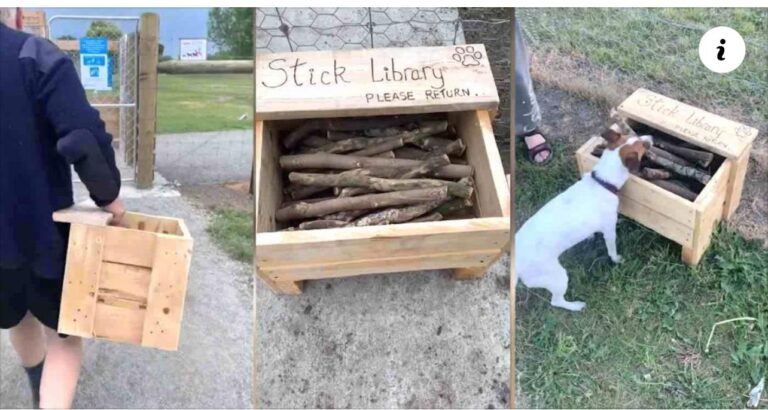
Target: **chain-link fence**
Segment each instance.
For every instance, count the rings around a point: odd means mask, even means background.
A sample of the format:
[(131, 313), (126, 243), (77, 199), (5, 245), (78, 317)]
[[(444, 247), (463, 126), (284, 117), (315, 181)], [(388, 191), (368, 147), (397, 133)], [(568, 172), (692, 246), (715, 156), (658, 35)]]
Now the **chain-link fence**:
[(113, 137), (113, 145), (123, 180), (133, 180), (135, 176), (137, 145), (138, 49), (138, 27), (139, 17), (58, 15), (49, 18), (49, 39), (53, 42), (72, 59), (78, 74), (80, 70), (80, 44), (76, 37), (82, 36), (93, 22), (106, 21), (115, 24), (121, 31), (119, 38), (108, 40), (108, 52), (110, 60), (112, 85), (110, 90), (87, 90), (87, 97), (92, 106), (98, 110), (107, 130)]
[[(637, 87), (645, 87), (691, 104), (759, 128), (763, 135), (768, 129), (768, 107), (765, 103), (768, 87), (768, 9), (711, 9), (671, 9), (516, 9), (517, 20), (521, 24), (534, 60), (532, 67), (534, 78), (577, 93), (607, 96), (608, 103), (614, 104), (627, 96)], [(724, 24), (740, 32), (747, 45), (747, 55), (739, 69), (725, 75), (711, 72), (701, 63), (698, 53), (699, 40), (707, 30)]]

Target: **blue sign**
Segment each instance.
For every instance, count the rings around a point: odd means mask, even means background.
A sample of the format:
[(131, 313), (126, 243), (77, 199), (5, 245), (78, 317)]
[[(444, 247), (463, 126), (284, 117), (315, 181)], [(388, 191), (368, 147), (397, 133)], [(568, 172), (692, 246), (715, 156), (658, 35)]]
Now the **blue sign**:
[(109, 42), (107, 38), (101, 37), (96, 38), (80, 38), (80, 69), (81, 81), (85, 89), (92, 90), (110, 90), (112, 87), (112, 62), (109, 56)]
[(80, 54), (108, 54), (108, 39), (105, 37), (88, 37), (80, 39)]

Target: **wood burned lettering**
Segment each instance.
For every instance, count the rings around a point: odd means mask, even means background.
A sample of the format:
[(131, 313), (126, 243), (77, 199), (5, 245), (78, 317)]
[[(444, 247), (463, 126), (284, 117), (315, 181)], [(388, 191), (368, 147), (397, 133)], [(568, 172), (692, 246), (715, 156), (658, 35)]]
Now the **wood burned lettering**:
[(288, 84), (298, 87), (307, 86), (316, 86), (318, 85), (327, 86), (351, 82), (344, 77), (347, 71), (346, 67), (342, 66), (334, 59), (330, 66), (319, 68), (308, 64), (308, 62), (297, 57), (292, 63), (283, 58), (279, 58), (273, 60), (268, 63), (268, 68), (277, 78), (266, 81), (261, 81), (262, 85), (268, 88), (278, 88)]

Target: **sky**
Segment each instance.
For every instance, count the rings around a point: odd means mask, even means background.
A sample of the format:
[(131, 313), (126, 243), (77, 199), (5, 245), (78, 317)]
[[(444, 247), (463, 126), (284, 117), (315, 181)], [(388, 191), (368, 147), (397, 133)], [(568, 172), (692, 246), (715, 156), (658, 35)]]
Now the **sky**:
[[(55, 16), (72, 15), (125, 16), (137, 16), (145, 12), (153, 12), (158, 14), (160, 19), (160, 41), (165, 47), (164, 54), (178, 59), (179, 39), (184, 38), (207, 38), (207, 26), (208, 8), (28, 8), (28, 10), (44, 10), (48, 19)], [(51, 38), (56, 38), (65, 35), (71, 35), (78, 38), (84, 36), (92, 20), (80, 19), (76, 20), (66, 19), (56, 19), (51, 24)], [(137, 27), (134, 22), (114, 21), (124, 32), (134, 31)], [(209, 53), (212, 51), (209, 44)]]

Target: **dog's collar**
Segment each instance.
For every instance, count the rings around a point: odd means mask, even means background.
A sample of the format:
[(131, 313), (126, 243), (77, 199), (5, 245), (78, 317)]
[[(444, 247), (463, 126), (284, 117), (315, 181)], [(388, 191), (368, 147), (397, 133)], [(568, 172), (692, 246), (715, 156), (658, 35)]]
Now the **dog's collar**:
[(619, 189), (617, 187), (610, 183), (598, 177), (595, 171), (591, 171), (591, 177), (601, 186), (615, 195), (619, 195), (618, 194)]

